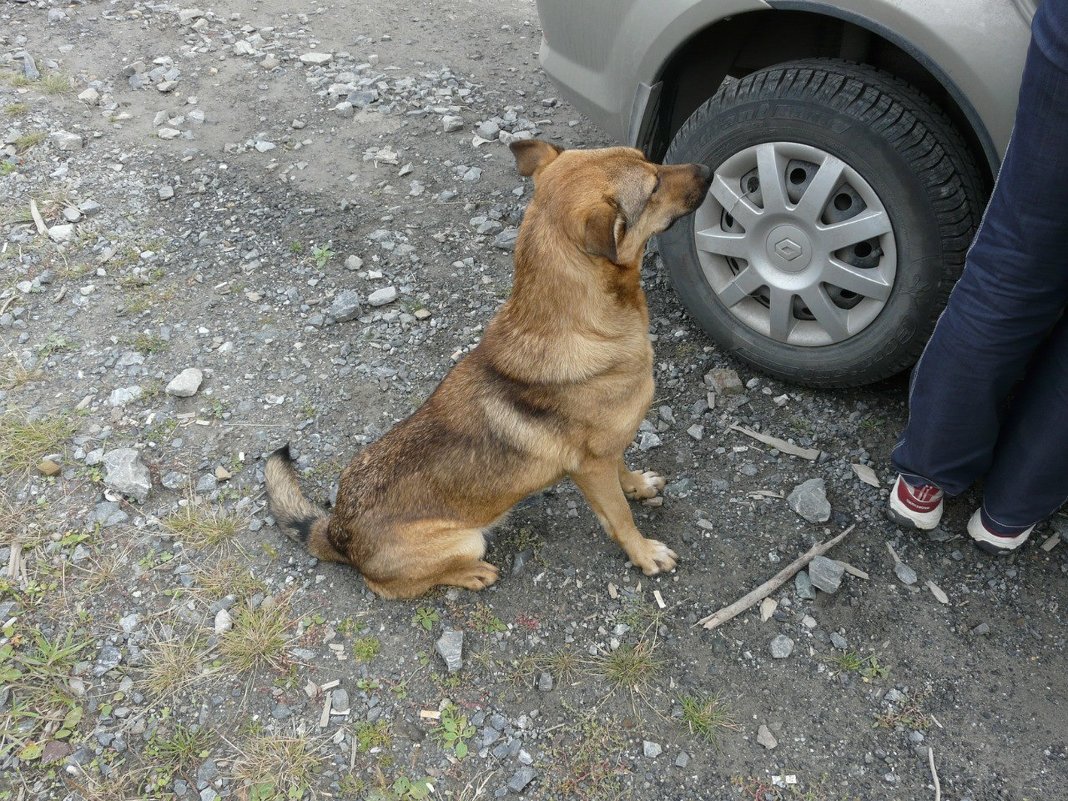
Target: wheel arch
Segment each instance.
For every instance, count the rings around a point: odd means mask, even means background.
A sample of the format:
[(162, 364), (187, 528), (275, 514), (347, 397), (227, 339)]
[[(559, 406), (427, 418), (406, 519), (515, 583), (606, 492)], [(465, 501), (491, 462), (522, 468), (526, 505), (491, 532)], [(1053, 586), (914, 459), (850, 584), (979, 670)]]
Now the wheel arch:
[(656, 80), (662, 84), (656, 102), (649, 105), (636, 144), (659, 161), (673, 137), (688, 117), (729, 78), (737, 78), (775, 64), (811, 57), (842, 58), (875, 66), (913, 85), (944, 110), (966, 143), (989, 189), (1000, 163), (998, 151), (978, 113), (956, 84), (932, 61), (900, 35), (874, 21), (843, 9), (807, 0), (770, 0), (774, 12), (756, 11), (725, 18), (697, 32), (676, 49), (662, 67)]

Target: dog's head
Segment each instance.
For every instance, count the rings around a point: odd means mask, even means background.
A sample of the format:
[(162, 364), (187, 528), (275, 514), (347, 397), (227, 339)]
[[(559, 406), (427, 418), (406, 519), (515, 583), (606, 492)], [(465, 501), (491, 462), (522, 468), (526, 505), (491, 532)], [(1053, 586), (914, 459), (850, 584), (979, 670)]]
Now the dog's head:
[(695, 164), (660, 165), (647, 161), (639, 150), (623, 147), (589, 150), (565, 150), (541, 140), (518, 140), (510, 144), (520, 174), (535, 177), (535, 201), (541, 201), (588, 254), (621, 265), (631, 265), (638, 261), (649, 238), (665, 230), (679, 218), (692, 212), (703, 202), (711, 181), (711, 172), (707, 166)]

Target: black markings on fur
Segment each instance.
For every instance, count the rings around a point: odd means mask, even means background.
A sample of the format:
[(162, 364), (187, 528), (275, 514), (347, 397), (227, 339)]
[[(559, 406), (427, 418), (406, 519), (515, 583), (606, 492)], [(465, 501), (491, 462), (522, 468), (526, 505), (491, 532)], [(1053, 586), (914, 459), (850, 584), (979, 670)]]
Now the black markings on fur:
[(288, 521), (293, 530), (294, 538), (306, 545), (310, 537), (313, 525), (316, 521), (316, 518), (303, 518), (298, 520)]
[(491, 379), (495, 387), (519, 413), (538, 421), (547, 422), (556, 415), (555, 405), (539, 396), (539, 391), (531, 385), (511, 378), (502, 373), (491, 363), (487, 361), (483, 364), (487, 377)]

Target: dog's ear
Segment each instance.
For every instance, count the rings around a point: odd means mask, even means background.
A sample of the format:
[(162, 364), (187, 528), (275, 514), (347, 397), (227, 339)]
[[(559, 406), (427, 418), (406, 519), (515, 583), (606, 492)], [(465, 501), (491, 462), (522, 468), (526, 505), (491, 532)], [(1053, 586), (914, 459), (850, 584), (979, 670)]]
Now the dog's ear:
[(602, 257), (616, 264), (618, 257), (617, 250), (618, 242), (626, 234), (626, 223), (617, 207), (606, 202), (601, 204), (586, 218), (585, 235), (585, 250), (591, 255)]
[(518, 172), (524, 176), (532, 176), (552, 162), (563, 150), (552, 144), (536, 139), (514, 140), (509, 146), (515, 158)]

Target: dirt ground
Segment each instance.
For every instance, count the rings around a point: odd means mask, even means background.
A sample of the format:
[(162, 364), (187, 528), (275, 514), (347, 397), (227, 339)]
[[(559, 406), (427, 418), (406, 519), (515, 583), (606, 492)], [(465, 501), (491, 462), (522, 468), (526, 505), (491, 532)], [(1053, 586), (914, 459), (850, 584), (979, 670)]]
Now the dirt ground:
[[(571, 148), (608, 142), (563, 101), (538, 66), (539, 20), (530, 0), (413, 0), (297, 6), (273, 0), (191, 8), (126, 0), (65, 4), (0, 0), (0, 402), (0, 759), (0, 799), (491, 799), (935, 799), (934, 761), (943, 800), (1068, 798), (1065, 620), (1068, 574), (1068, 519), (1057, 517), (1007, 560), (982, 555), (961, 534), (978, 494), (951, 501), (943, 527), (929, 537), (902, 532), (884, 519), (889, 452), (906, 416), (904, 379), (856, 392), (814, 392), (768, 380), (719, 352), (683, 314), (655, 254), (644, 267), (656, 353), (657, 397), (627, 459), (670, 478), (663, 504), (634, 506), (638, 527), (682, 555), (677, 571), (650, 580), (628, 565), (569, 482), (525, 501), (495, 535), (487, 558), (502, 568), (502, 581), (484, 593), (437, 592), (413, 602), (377, 601), (352, 569), (317, 563), (272, 526), (263, 500), (262, 455), (290, 440), (308, 493), (326, 503), (345, 462), (425, 398), (509, 293), (512, 237), (532, 187), (516, 174), (506, 140), (534, 134)], [(694, 624), (763, 581), (809, 547), (854, 523), (857, 528), (830, 554), (857, 569), (831, 594), (789, 581), (765, 621), (756, 608), (711, 633)], [(823, 479), (832, 513), (816, 525), (795, 514), (785, 497), (807, 479)], [(821, 452), (814, 461), (784, 454), (735, 430), (736, 424)], [(738, 371), (740, 391), (712, 393), (706, 376), (717, 367)], [(450, 673), (438, 647), (457, 637), (462, 632), (462, 667)], [(190, 367), (203, 375), (185, 389), (168, 385)], [(918, 577), (904, 584), (889, 547)], [(853, 465), (873, 467), (878, 487), (862, 482)]]

